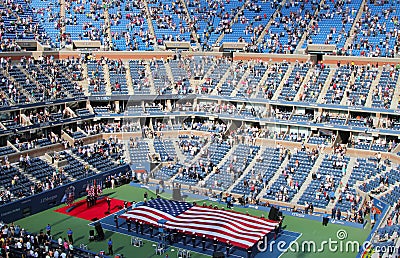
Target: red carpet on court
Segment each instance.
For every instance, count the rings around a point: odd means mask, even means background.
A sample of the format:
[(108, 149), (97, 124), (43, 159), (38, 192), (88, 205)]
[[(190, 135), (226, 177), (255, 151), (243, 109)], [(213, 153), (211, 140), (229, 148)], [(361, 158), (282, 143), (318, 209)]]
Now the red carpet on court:
[[(75, 203), (70, 206), (65, 206), (54, 211), (57, 212), (68, 215), (91, 221), (100, 219), (110, 215), (106, 213), (108, 209), (106, 198), (102, 198), (96, 202), (96, 205), (88, 208), (87, 206), (86, 199), (80, 201)], [(116, 199), (111, 199), (110, 214), (116, 212), (123, 208), (124, 201)]]

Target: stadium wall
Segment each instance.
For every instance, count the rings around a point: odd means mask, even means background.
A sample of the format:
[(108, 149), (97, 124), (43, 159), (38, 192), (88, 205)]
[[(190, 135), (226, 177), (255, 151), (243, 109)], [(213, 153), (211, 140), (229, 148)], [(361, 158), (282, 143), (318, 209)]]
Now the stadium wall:
[[(32, 57), (37, 58), (42, 57), (52, 56), (57, 59), (65, 59), (73, 57), (77, 58), (86, 53), (91, 54), (97, 58), (106, 57), (110, 59), (119, 59), (123, 60), (140, 59), (164, 59), (173, 58), (176, 53), (172, 51), (81, 51), (33, 51), (11, 52), (1, 52), (0, 57), (10, 58), (13, 60), (19, 60), (23, 57)], [(306, 62), (311, 59), (311, 55), (301, 54), (274, 54), (252, 53), (234, 52), (232, 55), (234, 60), (259, 60), (271, 62), (297, 62), (295, 61)], [(345, 56), (325, 55), (322, 57), (325, 64), (337, 64), (340, 60), (340, 63), (344, 64), (353, 62), (357, 65), (365, 65), (370, 64), (387, 65), (385, 64), (395, 65), (400, 64), (400, 58), (367, 57)], [(206, 56), (223, 57), (228, 53), (220, 52), (204, 52), (182, 51), (180, 56)]]
[(107, 176), (121, 173), (125, 173), (131, 170), (128, 164), (123, 166), (106, 172), (97, 174), (93, 176), (58, 187), (51, 190), (47, 191), (19, 200), (1, 206), (0, 220), (7, 224), (20, 219), (40, 212), (56, 206), (61, 204), (61, 201), (67, 189), (71, 186), (75, 186), (75, 198), (79, 198), (86, 195), (86, 185), (94, 180), (99, 181), (103, 181)]

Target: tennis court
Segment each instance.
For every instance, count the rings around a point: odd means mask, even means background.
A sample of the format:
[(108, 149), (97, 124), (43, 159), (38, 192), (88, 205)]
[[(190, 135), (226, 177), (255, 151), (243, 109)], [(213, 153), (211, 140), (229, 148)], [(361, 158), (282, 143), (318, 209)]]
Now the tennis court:
[[(44, 229), (48, 222), (52, 227), (52, 232), (53, 238), (66, 237), (66, 232), (68, 228), (72, 228), (75, 245), (78, 246), (82, 244), (95, 253), (103, 250), (107, 250), (107, 239), (112, 238), (114, 245), (114, 253), (119, 253), (124, 255), (124, 257), (164, 257), (167, 253), (171, 257), (177, 257), (177, 250), (181, 248), (191, 250), (191, 257), (209, 257), (213, 250), (209, 242), (206, 246), (206, 252), (202, 251), (200, 242), (198, 241), (194, 249), (191, 242), (184, 246), (181, 242), (169, 247), (163, 256), (155, 255), (155, 248), (158, 241), (154, 236), (151, 240), (149, 235), (136, 235), (134, 226), (132, 224), (132, 232), (128, 232), (126, 224), (120, 219), (120, 228), (117, 230), (115, 226), (113, 213), (104, 217), (105, 208), (99, 209), (98, 216), (101, 220), (105, 235), (105, 240), (101, 241), (89, 241), (89, 230), (93, 229), (91, 221), (55, 211), (65, 205), (61, 205), (20, 220), (15, 222), (28, 231), (37, 232)], [(337, 240), (337, 233), (341, 230), (346, 232), (346, 238), (342, 241), (355, 241), (363, 243), (369, 232), (370, 228), (368, 224), (365, 229), (360, 229), (330, 224), (326, 227), (322, 226), (321, 222), (304, 219), (296, 217), (286, 216), (283, 225), (283, 231), (275, 240), (268, 243), (265, 252), (259, 252), (255, 257), (339, 257), (355, 257), (357, 253), (339, 249), (335, 251), (320, 248), (324, 242), (330, 239)], [(144, 192), (147, 191), (150, 197), (155, 197), (155, 194), (146, 189), (134, 187), (130, 185), (125, 185), (115, 189), (106, 189), (103, 193), (115, 199), (125, 201), (142, 201)], [(297, 246), (301, 246), (302, 243), (312, 241), (317, 249), (306, 252), (300, 248), (292, 248), (288, 249), (291, 242), (297, 242)], [(241, 212), (249, 212), (249, 214), (257, 216), (266, 215), (261, 211), (254, 209), (247, 209), (240, 207), (234, 207), (235, 210)], [(130, 244), (132, 236), (136, 237), (140, 237), (144, 239), (142, 247), (136, 247)], [(246, 257), (244, 252), (238, 249), (232, 248), (230, 257)], [(211, 203), (216, 204), (221, 208), (226, 205), (206, 201), (207, 204)], [(219, 244), (218, 249), (225, 252), (225, 247)], [(169, 198), (172, 196), (163, 193), (162, 197)], [(119, 215), (122, 211), (117, 212)]]

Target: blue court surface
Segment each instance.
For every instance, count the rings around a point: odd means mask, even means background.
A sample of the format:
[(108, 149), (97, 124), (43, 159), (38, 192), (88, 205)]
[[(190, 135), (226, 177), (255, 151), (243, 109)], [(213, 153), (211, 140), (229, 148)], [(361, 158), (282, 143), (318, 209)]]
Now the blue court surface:
[[(282, 230), (274, 240), (274, 234), (272, 231), (268, 236), (268, 241), (267, 245), (260, 244), (259, 247), (255, 245), (252, 250), (252, 257), (259, 258), (267, 257), (270, 258), (280, 257), (286, 249), (289, 247), (290, 243), (298, 239), (301, 235), (301, 233), (284, 230)], [(119, 228), (117, 229), (114, 220), (114, 215), (120, 215), (125, 211), (120, 211), (110, 215), (96, 222), (101, 222), (102, 229), (115, 232), (143, 239), (154, 242), (154, 248), (161, 240), (161, 236), (155, 228), (153, 231), (153, 235), (151, 238), (150, 229), (145, 226), (142, 233), (141, 235), (140, 228), (137, 233), (135, 223), (131, 223), (131, 230), (129, 233), (125, 219), (119, 219)], [(165, 242), (169, 250), (185, 249), (195, 253), (200, 253), (212, 256), (214, 249), (212, 241), (207, 241), (205, 245), (205, 251), (202, 247), (201, 239), (197, 238), (195, 241), (195, 247), (193, 247), (192, 240), (187, 237), (184, 245), (182, 237), (178, 237), (178, 239), (172, 243), (167, 240)], [(229, 257), (240, 258), (248, 256), (247, 251), (232, 246), (229, 253)], [(217, 246), (217, 251), (223, 252), (226, 256), (226, 245), (220, 242)], [(277, 243), (281, 241), (284, 242), (283, 248), (277, 249)], [(95, 222), (93, 222), (88, 225), (93, 227)]]

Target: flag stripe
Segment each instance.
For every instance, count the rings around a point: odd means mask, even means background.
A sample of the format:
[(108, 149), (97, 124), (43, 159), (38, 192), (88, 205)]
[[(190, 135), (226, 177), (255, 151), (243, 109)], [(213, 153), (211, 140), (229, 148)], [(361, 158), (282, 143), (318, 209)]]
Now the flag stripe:
[(120, 217), (126, 219), (138, 220), (144, 223), (159, 226), (159, 220), (165, 220), (164, 227), (169, 229), (173, 229), (185, 234), (200, 236), (204, 236), (210, 239), (216, 238), (218, 241), (226, 243), (228, 241), (234, 246), (247, 249), (255, 244), (264, 236), (274, 229), (278, 224), (278, 222), (264, 219), (233, 211), (214, 209), (209, 207), (193, 206), (187, 203), (177, 202), (160, 199), (155, 199), (142, 206), (137, 207), (130, 211), (121, 215)]
[(217, 237), (219, 242), (225, 242), (230, 241), (231, 244), (243, 248), (247, 248), (253, 245), (261, 239), (265, 235), (269, 233), (278, 224), (275, 222), (267, 221), (260, 218), (253, 217), (245, 214), (236, 213), (229, 211), (212, 209), (212, 208), (198, 206), (194, 206), (174, 219), (166, 222), (166, 227), (173, 228), (180, 230), (186, 230), (197, 235), (202, 234), (209, 238)]
[(191, 223), (195, 222), (204, 225), (214, 225), (216, 226), (221, 225), (225, 227), (235, 233), (241, 234), (242, 233), (250, 236), (254, 235), (258, 237), (260, 232), (264, 232), (266, 228), (269, 231), (273, 229), (272, 227), (265, 227), (265, 229), (255, 228), (246, 228), (245, 225), (225, 218), (221, 218), (214, 216), (209, 215), (209, 216), (198, 215), (191, 217), (185, 214), (178, 217), (174, 220), (167, 222), (166, 225), (170, 225), (169, 222), (180, 223)]
[(127, 219), (136, 219), (139, 221), (141, 221), (149, 223), (153, 225), (158, 225), (158, 221), (162, 219), (168, 220), (173, 219), (174, 219), (174, 217), (166, 213), (151, 207), (143, 206), (139, 206), (141, 207), (136, 208), (133, 210), (123, 214), (119, 216), (120, 218)]
[[(201, 215), (208, 215), (213, 217), (214, 220), (214, 218), (223, 219), (223, 218), (239, 223), (247, 228), (251, 228), (256, 229), (260, 228), (260, 224), (261, 224), (267, 227), (275, 227), (276, 223), (272, 222), (272, 223), (266, 220), (248, 215), (238, 213), (238, 214), (233, 213), (235, 212), (230, 211), (211, 209), (207, 207), (197, 207), (195, 206), (190, 209), (184, 213), (179, 216), (183, 216), (185, 214), (196, 215), (194, 216)], [(216, 216), (216, 213), (218, 213), (218, 216)]]

